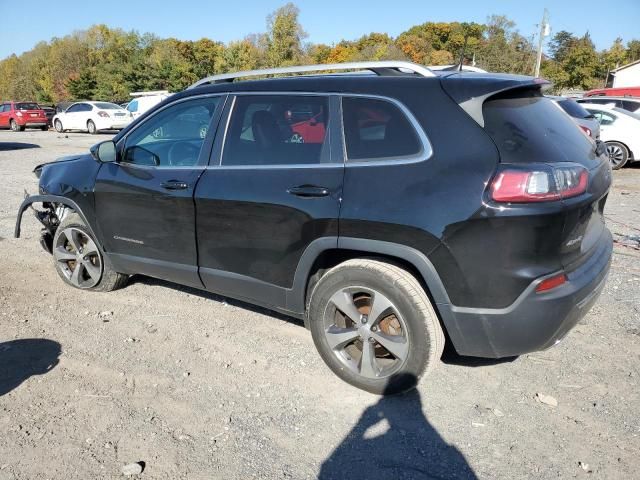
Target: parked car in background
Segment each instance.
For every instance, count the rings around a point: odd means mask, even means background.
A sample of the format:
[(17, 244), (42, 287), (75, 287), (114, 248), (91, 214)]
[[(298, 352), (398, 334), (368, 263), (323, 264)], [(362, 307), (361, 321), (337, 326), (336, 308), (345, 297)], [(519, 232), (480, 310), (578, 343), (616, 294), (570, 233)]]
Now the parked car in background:
[(635, 113), (640, 113), (640, 98), (626, 97), (611, 97), (608, 96), (604, 97), (588, 97), (577, 100), (578, 103), (589, 103), (603, 105), (611, 105)]
[(601, 128), (601, 140), (605, 142), (607, 147), (607, 151), (612, 168), (617, 169), (621, 168), (629, 161), (636, 161), (640, 159), (640, 115), (635, 114), (623, 109), (607, 105), (591, 104), (581, 104), (585, 109), (594, 115), (600, 124)]
[(155, 91), (153, 92), (134, 92), (130, 95), (135, 98), (127, 104), (126, 109), (130, 113), (132, 118), (135, 119), (171, 95), (168, 91)]
[(56, 114), (53, 120), (54, 129), (58, 132), (63, 132), (67, 130), (75, 130), (86, 131), (92, 134), (95, 134), (103, 130), (120, 130), (126, 127), (132, 120), (128, 112), (118, 105), (107, 102), (91, 102), (87, 101), (74, 103), (61, 113)]
[(53, 125), (53, 117), (55, 116), (56, 112), (55, 105), (46, 105), (40, 104), (40, 106), (45, 113), (45, 115), (47, 119), (47, 126), (50, 127)]
[(589, 136), (595, 140), (600, 139), (600, 125), (595, 116), (586, 110), (573, 99), (560, 96), (546, 96), (551, 99), (574, 120), (579, 127)]
[(626, 87), (610, 88), (596, 89), (588, 91), (583, 95), (584, 97), (605, 96), (636, 97), (640, 97), (640, 86), (635, 87)]
[[(39, 194), (25, 199), (18, 212), (15, 236), (19, 236), (22, 213), (34, 202), (42, 203), (47, 212), (37, 215), (45, 225), (42, 240), (62, 281), (78, 289), (108, 291), (124, 286), (128, 275), (144, 274), (241, 299), (303, 319), (323, 360), (341, 379), (375, 394), (404, 392), (437, 365), (446, 340), (463, 356), (508, 357), (551, 347), (560, 341), (591, 308), (605, 284), (614, 243), (602, 217), (612, 178), (606, 155), (541, 91), (546, 82), (530, 77), (499, 74), (436, 72), (412, 63), (390, 61), (304, 66), (226, 74), (206, 78), (167, 100), (115, 136), (72, 160), (41, 165), (34, 170), (39, 179)], [(365, 74), (298, 76), (303, 73), (361, 69)], [(237, 81), (267, 74), (298, 75), (287, 78)]]
[(38, 104), (34, 102), (16, 102), (10, 101), (2, 103), (0, 107), (0, 128), (9, 128), (13, 131), (23, 131), (27, 128), (37, 128), (43, 130), (47, 130), (47, 121), (46, 114)]

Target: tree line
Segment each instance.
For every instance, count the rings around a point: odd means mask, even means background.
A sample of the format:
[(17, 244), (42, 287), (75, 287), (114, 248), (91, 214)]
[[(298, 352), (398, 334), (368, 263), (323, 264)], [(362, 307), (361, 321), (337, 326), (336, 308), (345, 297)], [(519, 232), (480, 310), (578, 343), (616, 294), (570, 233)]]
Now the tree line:
[[(73, 99), (90, 99), (120, 101), (129, 99), (129, 92), (143, 90), (182, 90), (199, 79), (214, 74), (267, 67), (373, 60), (406, 60), (426, 65), (456, 64), (462, 59), (465, 64), (474, 64), (489, 71), (532, 75), (535, 61), (534, 39), (520, 35), (514, 22), (504, 16), (491, 15), (484, 24), (459, 22), (427, 22), (410, 28), (395, 38), (385, 33), (371, 33), (355, 40), (344, 40), (332, 45), (306, 42), (307, 35), (299, 21), (299, 9), (291, 2), (268, 15), (265, 33), (247, 35), (244, 39), (224, 43), (206, 38), (194, 41), (186, 41), (95, 25), (85, 30), (37, 44), (34, 48), (18, 56), (13, 55), (0, 61), (0, 98), (52, 102)], [(550, 56), (544, 58), (541, 74), (553, 81), (557, 90), (572, 88), (587, 89), (603, 85), (608, 71), (620, 65), (640, 58), (640, 40), (631, 40), (625, 46), (620, 38), (607, 50), (597, 51), (588, 34), (581, 37), (562, 30), (554, 36), (549, 45)]]

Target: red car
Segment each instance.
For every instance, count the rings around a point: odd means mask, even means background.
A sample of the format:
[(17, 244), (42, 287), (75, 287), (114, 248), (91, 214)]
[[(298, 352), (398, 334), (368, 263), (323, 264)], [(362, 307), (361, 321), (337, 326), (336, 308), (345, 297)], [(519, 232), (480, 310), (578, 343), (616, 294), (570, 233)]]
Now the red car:
[(589, 91), (584, 94), (584, 97), (601, 96), (640, 97), (640, 86), (636, 87), (623, 87), (609, 88), (597, 89)]
[(9, 101), (0, 105), (0, 128), (9, 128), (14, 131), (23, 131), (27, 128), (38, 128), (44, 131), (48, 130), (46, 114), (36, 102), (17, 102)]

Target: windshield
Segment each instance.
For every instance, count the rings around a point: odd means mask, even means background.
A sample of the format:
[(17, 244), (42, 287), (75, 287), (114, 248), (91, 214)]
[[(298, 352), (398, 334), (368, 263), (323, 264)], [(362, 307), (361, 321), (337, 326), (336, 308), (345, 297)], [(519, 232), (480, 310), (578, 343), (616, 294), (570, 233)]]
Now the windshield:
[(93, 104), (97, 107), (97, 108), (105, 110), (112, 110), (119, 109), (123, 108), (118, 105), (112, 103), (104, 102), (97, 102)]
[(27, 102), (23, 103), (19, 103), (15, 104), (16, 111), (17, 110), (39, 110), (40, 108), (38, 104), (37, 103)]
[(569, 99), (559, 100), (558, 105), (568, 114), (572, 117), (582, 119), (593, 118), (593, 115), (591, 114), (584, 108), (576, 102)]

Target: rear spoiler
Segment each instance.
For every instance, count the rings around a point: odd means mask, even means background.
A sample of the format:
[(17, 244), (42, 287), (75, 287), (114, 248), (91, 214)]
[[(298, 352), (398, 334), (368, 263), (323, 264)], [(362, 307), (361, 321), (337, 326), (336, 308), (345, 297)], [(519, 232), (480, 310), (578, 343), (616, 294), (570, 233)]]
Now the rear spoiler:
[(548, 89), (552, 83), (544, 79), (518, 75), (498, 74), (485, 74), (461, 72), (441, 77), (441, 82), (444, 90), (454, 101), (482, 127), (484, 127), (484, 120), (482, 110), (484, 102), (490, 97), (510, 90), (521, 89)]

